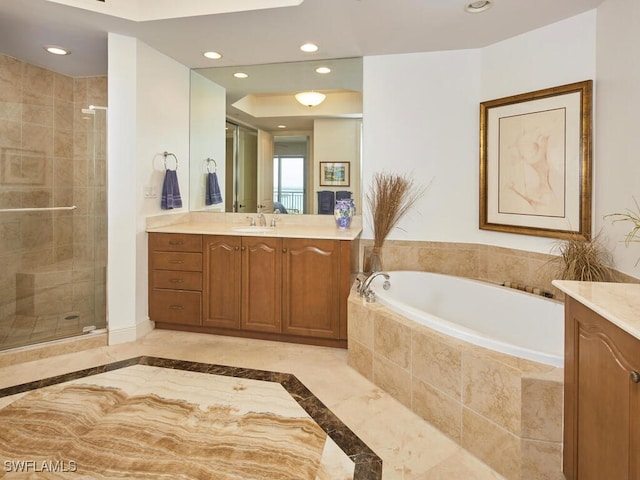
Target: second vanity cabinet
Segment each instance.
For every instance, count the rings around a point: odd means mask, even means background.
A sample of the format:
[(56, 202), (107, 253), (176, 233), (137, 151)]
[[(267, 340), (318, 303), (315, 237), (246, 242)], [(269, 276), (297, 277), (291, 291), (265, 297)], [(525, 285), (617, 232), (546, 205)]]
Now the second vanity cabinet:
[(565, 304), (565, 393), (563, 470), (567, 480), (640, 480), (640, 340), (634, 337), (575, 299), (568, 297)]
[[(201, 243), (201, 288), (202, 312), (195, 324), (192, 316), (187, 320), (180, 317), (177, 307), (170, 311), (173, 316), (159, 315), (163, 310), (152, 303), (161, 300), (161, 294), (150, 294), (150, 316), (159, 328), (168, 328), (333, 346), (346, 346), (347, 320), (347, 300), (350, 288), (352, 242), (346, 240), (222, 235), (186, 235), (199, 238)], [(159, 276), (156, 262), (150, 272), (151, 292), (159, 292)], [(157, 237), (177, 234), (149, 233), (150, 257), (160, 253), (153, 251), (158, 242)]]
[(279, 333), (281, 329), (281, 271), (282, 239), (265, 237), (212, 236), (206, 235), (204, 239), (205, 297), (203, 325), (215, 327)]

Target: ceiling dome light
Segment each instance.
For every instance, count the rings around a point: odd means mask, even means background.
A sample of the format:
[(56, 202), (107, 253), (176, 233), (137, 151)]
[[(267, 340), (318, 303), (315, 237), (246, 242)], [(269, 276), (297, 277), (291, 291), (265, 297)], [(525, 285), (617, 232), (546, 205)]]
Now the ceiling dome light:
[(46, 45), (42, 47), (49, 53), (56, 55), (68, 55), (71, 53), (69, 50), (59, 46), (51, 45)]
[(237, 72), (233, 74), (234, 77), (242, 79), (248, 78), (248, 74), (247, 74), (243, 72)]
[(306, 43), (300, 46), (300, 50), (307, 53), (312, 53), (318, 51), (319, 47), (315, 44), (311, 43)]
[(212, 59), (216, 60), (222, 58), (222, 56), (220, 53), (213, 51), (208, 51), (203, 53), (204, 57), (209, 58), (207, 59)]
[(493, 2), (490, 0), (480, 0), (469, 3), (465, 7), (465, 11), (469, 13), (479, 13), (485, 11), (489, 9), (493, 6)]
[(310, 107), (316, 106), (322, 103), (325, 99), (326, 95), (319, 92), (311, 91), (302, 92), (295, 95), (296, 100), (303, 105)]
[(315, 69), (315, 72), (321, 74), (327, 74), (331, 72), (331, 70), (330, 68), (325, 66), (322, 66)]

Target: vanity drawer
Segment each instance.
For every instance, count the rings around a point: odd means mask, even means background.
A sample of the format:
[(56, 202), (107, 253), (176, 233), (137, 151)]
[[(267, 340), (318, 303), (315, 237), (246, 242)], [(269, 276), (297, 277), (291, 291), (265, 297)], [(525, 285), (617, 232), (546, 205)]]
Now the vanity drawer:
[(189, 290), (198, 291), (202, 290), (202, 272), (162, 270), (154, 270), (152, 273), (152, 288), (163, 289)]
[(201, 325), (202, 305), (202, 296), (201, 292), (187, 291), (171, 291), (154, 289), (150, 292), (149, 313), (150, 320), (176, 324), (197, 325)]
[(202, 253), (163, 252), (154, 251), (152, 254), (152, 268), (155, 270), (168, 270), (191, 271), (202, 272)]
[(153, 251), (169, 251), (192, 252), (202, 252), (202, 236), (193, 234), (154, 233), (149, 233), (149, 249)]

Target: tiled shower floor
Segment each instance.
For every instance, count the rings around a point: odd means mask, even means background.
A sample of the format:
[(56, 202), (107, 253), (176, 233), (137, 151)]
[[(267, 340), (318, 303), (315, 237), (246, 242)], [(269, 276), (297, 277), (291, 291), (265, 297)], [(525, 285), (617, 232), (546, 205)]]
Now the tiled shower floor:
[(0, 351), (12, 348), (79, 335), (83, 335), (83, 328), (87, 323), (80, 312), (68, 312), (64, 314), (56, 315), (37, 316), (13, 315), (4, 319), (0, 319)]

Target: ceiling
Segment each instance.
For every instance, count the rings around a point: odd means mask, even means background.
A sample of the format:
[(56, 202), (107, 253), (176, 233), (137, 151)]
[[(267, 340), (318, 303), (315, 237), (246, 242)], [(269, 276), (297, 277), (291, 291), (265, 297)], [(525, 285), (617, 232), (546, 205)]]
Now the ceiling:
[[(179, 2), (169, 0), (1, 0), (0, 5), (0, 52), (63, 74), (74, 76), (106, 75), (107, 71), (107, 33), (111, 32), (138, 38), (156, 50), (191, 68), (226, 67), (335, 59), (402, 53), (479, 48), (593, 9), (605, 0), (494, 0), (494, 7), (481, 14), (466, 14), (464, 7), (469, 0), (202, 0), (196, 2)], [(71, 56), (57, 57), (46, 53), (41, 47), (46, 44), (60, 45), (71, 50)], [(301, 52), (299, 46), (306, 42), (316, 43), (320, 50), (311, 54)], [(219, 52), (224, 56), (219, 60), (207, 60), (201, 53), (210, 50)]]

